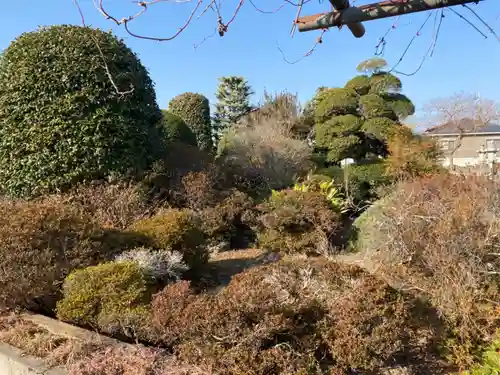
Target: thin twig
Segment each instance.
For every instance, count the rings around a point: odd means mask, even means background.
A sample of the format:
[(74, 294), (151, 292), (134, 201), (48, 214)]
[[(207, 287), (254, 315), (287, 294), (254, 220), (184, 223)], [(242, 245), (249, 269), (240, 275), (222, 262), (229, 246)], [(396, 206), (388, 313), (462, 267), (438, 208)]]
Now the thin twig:
[(286, 59), (285, 55), (283, 51), (279, 46), (279, 44), (277, 47), (279, 51), (280, 51), (285, 62), (292, 65), (297, 63), (301, 61), (305, 58), (309, 56), (314, 52), (318, 45), (322, 43), (323, 41), (323, 36), (328, 29), (324, 29), (321, 33), (316, 40), (316, 41), (310, 49), (310, 50), (305, 53), (301, 58), (292, 62)]

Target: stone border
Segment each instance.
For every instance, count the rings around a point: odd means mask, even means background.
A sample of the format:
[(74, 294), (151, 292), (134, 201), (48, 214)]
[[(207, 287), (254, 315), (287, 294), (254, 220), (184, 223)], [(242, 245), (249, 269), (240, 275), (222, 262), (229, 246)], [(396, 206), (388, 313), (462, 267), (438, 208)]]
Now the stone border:
[(0, 343), (0, 374), (5, 375), (67, 375), (67, 372), (63, 369), (48, 366), (43, 360), (28, 356), (23, 356), (19, 350), (11, 346), (4, 343)]
[[(41, 359), (25, 355), (18, 349), (5, 343), (0, 342), (0, 375), (67, 375), (67, 371), (64, 368), (51, 366)], [(82, 341), (98, 340), (107, 345), (114, 346), (127, 346), (129, 345), (118, 340), (65, 323), (42, 315), (30, 314), (22, 314), (21, 318), (45, 329), (55, 335)]]

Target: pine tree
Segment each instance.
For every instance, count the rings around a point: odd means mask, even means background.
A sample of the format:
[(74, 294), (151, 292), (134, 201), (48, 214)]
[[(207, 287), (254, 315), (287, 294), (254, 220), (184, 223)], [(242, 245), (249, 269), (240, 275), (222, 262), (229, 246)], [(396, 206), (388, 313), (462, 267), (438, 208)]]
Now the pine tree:
[(250, 97), (253, 93), (253, 92), (247, 81), (243, 77), (237, 76), (227, 76), (225, 77), (220, 77), (216, 97), (218, 101), (215, 106), (215, 110), (213, 120), (213, 136), (217, 142), (226, 129), (252, 108), (250, 105)]

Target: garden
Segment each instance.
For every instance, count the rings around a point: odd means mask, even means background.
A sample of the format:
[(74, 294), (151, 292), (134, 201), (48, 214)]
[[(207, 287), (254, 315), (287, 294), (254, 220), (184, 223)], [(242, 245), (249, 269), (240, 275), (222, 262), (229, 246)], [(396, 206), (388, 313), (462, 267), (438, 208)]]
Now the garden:
[[(241, 77), (221, 77), (213, 115), (208, 98), (196, 92), (181, 93), (163, 110), (157, 104), (154, 83), (136, 55), (112, 34), (87, 27), (61, 25), (19, 35), (0, 57), (0, 340), (67, 370), (70, 375), (156, 375), (171, 374), (264, 375), (500, 374), (500, 185), (484, 176), (452, 174), (440, 166), (440, 151), (436, 143), (404, 125), (404, 119), (416, 112), (413, 103), (402, 92), (402, 80), (386, 71), (383, 59), (369, 59), (358, 66), (359, 75), (347, 81), (344, 87), (321, 87), (304, 106), (289, 92), (267, 93), (257, 106), (250, 105), (251, 86)], [(102, 343), (78, 343), (52, 335), (21, 318), (26, 313), (44, 315), (131, 344), (126, 348), (110, 348)]]

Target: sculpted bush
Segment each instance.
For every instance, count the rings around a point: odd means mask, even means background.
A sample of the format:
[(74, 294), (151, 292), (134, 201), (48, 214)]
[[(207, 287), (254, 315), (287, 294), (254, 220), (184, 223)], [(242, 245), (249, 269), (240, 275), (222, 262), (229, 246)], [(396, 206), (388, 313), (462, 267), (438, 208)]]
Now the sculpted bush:
[(57, 304), (57, 317), (61, 320), (98, 329), (110, 333), (126, 333), (126, 328), (138, 328), (144, 323), (150, 321), (148, 305), (151, 298), (151, 281), (134, 261), (106, 263), (73, 271), (65, 280), (63, 286), (63, 297)]
[[(3, 52), (0, 82), (0, 187), (3, 192), (15, 196), (30, 196), (71, 187), (78, 182), (113, 177), (139, 176), (164, 154), (164, 147), (158, 124), (162, 116), (157, 104), (153, 83), (145, 68), (134, 53), (121, 41), (109, 33), (87, 27), (61, 25), (41, 28), (36, 31), (22, 34)], [(121, 96), (117, 91), (131, 91)], [(113, 77), (113, 83), (109, 78), (108, 73)]]
[(210, 108), (208, 99), (204, 95), (188, 92), (177, 96), (170, 101), (168, 107), (169, 112), (180, 117), (194, 133), (196, 137), (198, 145), (202, 150), (210, 152), (213, 148), (210, 117)]

